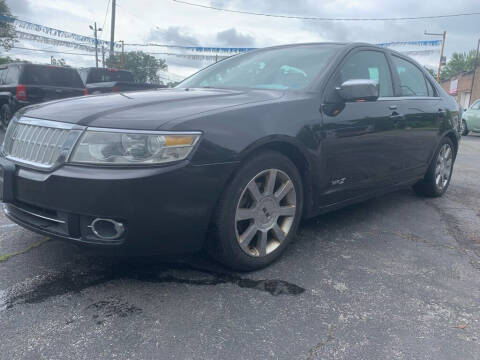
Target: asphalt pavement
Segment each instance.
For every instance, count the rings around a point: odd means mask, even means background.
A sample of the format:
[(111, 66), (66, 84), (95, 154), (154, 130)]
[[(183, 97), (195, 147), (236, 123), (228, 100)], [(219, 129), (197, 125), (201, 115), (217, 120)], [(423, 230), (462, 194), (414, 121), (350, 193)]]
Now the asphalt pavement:
[(0, 214), (0, 359), (366, 359), (480, 359), (480, 136), (463, 137), (450, 188), (445, 197), (438, 199), (418, 198), (409, 188), (303, 222), (298, 238), (275, 264), (263, 270), (246, 274), (233, 273), (200, 255), (177, 258), (117, 258), (100, 255), (67, 243), (47, 239), (16, 226)]

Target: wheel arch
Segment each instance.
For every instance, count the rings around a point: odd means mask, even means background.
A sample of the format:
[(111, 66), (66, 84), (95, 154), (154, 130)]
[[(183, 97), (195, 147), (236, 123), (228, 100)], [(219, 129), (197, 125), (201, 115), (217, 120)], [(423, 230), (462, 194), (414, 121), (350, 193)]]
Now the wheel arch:
[(239, 154), (239, 160), (241, 164), (251, 157), (260, 152), (265, 151), (275, 151), (285, 156), (291, 160), (298, 170), (302, 179), (304, 199), (303, 208), (303, 217), (308, 217), (312, 210), (313, 204), (312, 166), (313, 166), (307, 151), (295, 138), (284, 136), (279, 137), (268, 137), (260, 140), (251, 145)]
[(455, 154), (455, 158), (456, 156), (458, 151), (459, 145), (459, 140), (457, 136), (454, 132), (455, 131), (449, 131), (441, 138), (449, 138), (452, 142), (454, 146)]

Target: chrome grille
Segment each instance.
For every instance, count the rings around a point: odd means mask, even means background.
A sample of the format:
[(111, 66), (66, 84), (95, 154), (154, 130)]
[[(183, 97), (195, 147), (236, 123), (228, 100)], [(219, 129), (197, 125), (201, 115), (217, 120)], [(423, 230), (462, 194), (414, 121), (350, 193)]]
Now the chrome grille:
[(41, 168), (48, 169), (53, 167), (60, 162), (64, 161), (74, 145), (82, 131), (73, 125), (42, 120), (26, 118), (11, 122), (6, 133), (3, 151), (6, 157), (14, 161)]

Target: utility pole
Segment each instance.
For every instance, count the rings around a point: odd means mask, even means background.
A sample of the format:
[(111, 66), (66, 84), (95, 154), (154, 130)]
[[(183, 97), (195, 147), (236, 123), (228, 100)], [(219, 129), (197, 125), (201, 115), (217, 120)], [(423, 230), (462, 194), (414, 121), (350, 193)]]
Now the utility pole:
[(111, 25), (111, 29), (110, 48), (110, 56), (113, 60), (114, 55), (114, 51), (115, 31), (115, 18), (116, 4), (116, 0), (112, 0), (112, 6)]
[(446, 37), (446, 31), (445, 31), (442, 33), (427, 33), (425, 30), (424, 35), (441, 36), (442, 36), (442, 45), (440, 59), (437, 74), (437, 82), (440, 82), (440, 76), (441, 68), (446, 62), (446, 60), (444, 56), (444, 49)]
[(89, 25), (90, 29), (94, 31), (95, 45), (95, 52), (96, 66), (98, 69), (98, 41), (97, 32), (104, 30), (102, 28), (98, 28), (97, 30), (97, 26), (96, 22), (94, 22), (94, 26)]
[(124, 69), (125, 59), (124, 46), (124, 42), (125, 41), (121, 40), (120, 41), (122, 44), (121, 61), (120, 68), (123, 69)]
[(470, 96), (469, 107), (474, 100), (473, 97), (473, 95), (474, 84), (475, 80), (477, 67), (479, 55), (480, 45), (480, 39), (479, 39), (477, 44), (477, 48), (476, 55), (474, 63), (474, 67), (473, 71), (472, 80), (470, 92)]

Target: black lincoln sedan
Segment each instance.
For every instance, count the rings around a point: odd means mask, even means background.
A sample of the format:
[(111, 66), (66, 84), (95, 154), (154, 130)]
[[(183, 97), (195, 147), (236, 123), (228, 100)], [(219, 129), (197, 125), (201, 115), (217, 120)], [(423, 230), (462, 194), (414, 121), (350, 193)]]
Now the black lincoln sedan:
[(173, 253), (206, 250), (215, 258), (234, 269), (251, 270), (267, 265), (279, 256), (294, 236), (301, 220), (405, 186), (411, 186), (422, 196), (442, 196), (448, 188), (459, 143), (457, 105), (421, 66), (403, 54), (366, 44), (319, 43), (282, 46), (253, 51), (221, 61), (191, 76), (174, 89), (132, 92), (82, 97), (30, 106), (18, 112), (8, 127), (1, 155), (1, 194), (6, 215), (18, 224), (39, 233), (81, 244), (94, 244), (104, 248), (125, 250), (129, 253)]

